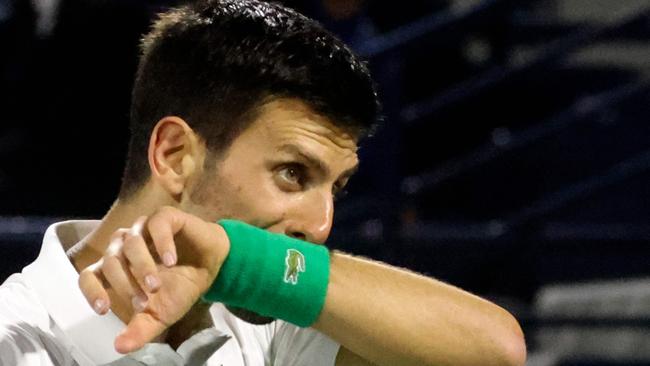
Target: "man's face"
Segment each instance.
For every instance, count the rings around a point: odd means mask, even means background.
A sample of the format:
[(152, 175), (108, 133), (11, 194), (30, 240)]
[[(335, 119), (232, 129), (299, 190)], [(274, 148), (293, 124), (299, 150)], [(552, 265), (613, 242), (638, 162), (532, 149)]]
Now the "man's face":
[(208, 220), (215, 221), (221, 218), (234, 218), (271, 231), (303, 239), (315, 243), (324, 243), (330, 233), (334, 210), (333, 203), (334, 195), (342, 189), (358, 164), (356, 139), (333, 124), (327, 119), (317, 114), (304, 103), (295, 99), (277, 99), (264, 105), (257, 119), (235, 139), (229, 148), (210, 170), (202, 172), (200, 178), (189, 187), (189, 198), (181, 203), (182, 209)]

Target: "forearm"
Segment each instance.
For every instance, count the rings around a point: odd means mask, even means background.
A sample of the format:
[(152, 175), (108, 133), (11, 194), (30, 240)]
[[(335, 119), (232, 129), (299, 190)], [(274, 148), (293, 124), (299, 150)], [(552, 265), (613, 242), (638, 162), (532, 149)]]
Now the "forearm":
[(495, 305), (459, 289), (435, 280), (387, 265), (334, 252), (331, 259), (330, 283), (324, 308), (314, 327), (336, 340), (349, 350), (378, 365), (524, 365), (525, 347), (521, 330), (515, 319), (506, 311)]
[[(343, 347), (337, 362), (343, 365), (358, 364), (360, 360), (350, 357), (350, 352), (378, 365), (487, 365), (524, 365), (525, 349), (520, 328), (512, 316), (497, 306), (449, 285), (391, 266), (335, 252), (331, 256), (329, 281), (314, 289), (313, 295), (326, 293), (324, 307), (319, 300), (316, 310), (308, 308), (314, 304), (310, 300), (295, 308), (299, 312), (303, 304), (308, 312), (297, 317), (293, 309), (291, 314), (298, 323), (312, 324), (313, 318), (318, 317), (313, 326), (340, 343)], [(147, 224), (158, 255), (179, 249), (178, 263), (158, 268), (142, 235), (129, 234), (118, 254), (130, 263), (140, 263), (133, 283), (146, 284), (145, 275), (160, 276), (161, 287), (149, 293), (145, 311), (136, 313), (130, 320), (126, 330), (115, 341), (116, 349), (123, 353), (132, 352), (159, 335), (172, 324), (177, 323), (214, 282), (215, 277), (230, 278), (231, 285), (237, 281), (263, 283), (267, 276), (257, 271), (259, 261), (249, 261), (249, 250), (241, 250), (233, 263), (233, 248), (243, 245), (241, 241), (233, 243), (233, 238), (218, 225), (205, 222), (174, 209), (163, 209), (148, 218)], [(310, 299), (311, 292), (291, 291), (298, 281), (286, 282), (287, 248), (310, 246), (292, 242), (280, 249), (283, 237), (268, 238), (269, 233), (240, 225), (244, 235), (260, 237), (246, 239), (257, 246), (266, 243), (266, 250), (280, 250), (280, 260), (270, 268), (277, 273), (277, 263), (281, 263), (279, 275), (272, 275), (271, 286), (284, 286), (285, 291), (257, 292), (257, 302), (251, 302), (247, 291), (240, 291), (241, 285), (212, 288), (220, 298), (226, 297), (234, 304), (250, 304), (249, 310), (290, 321), (282, 316), (287, 311), (286, 306), (265, 306), (259, 309), (253, 306), (283, 292), (285, 297), (276, 299), (275, 305)], [(107, 263), (118, 261), (115, 252), (108, 251), (97, 266), (87, 267), (80, 275), (80, 288), (91, 306), (99, 299), (109, 298), (96, 271), (101, 271), (106, 278), (118, 278), (124, 266), (102, 267)], [(296, 277), (320, 257), (304, 247), (307, 264), (293, 263)], [(111, 288), (120, 292), (120, 298), (133, 298), (135, 291), (129, 284), (118, 281)], [(301, 285), (319, 284), (312, 269), (308, 277), (303, 272)], [(186, 327), (180, 327), (176, 338), (182, 339), (186, 333), (181, 330), (198, 326), (191, 320)], [(242, 271), (252, 275), (239, 279)], [(286, 280), (280, 283), (281, 273)]]

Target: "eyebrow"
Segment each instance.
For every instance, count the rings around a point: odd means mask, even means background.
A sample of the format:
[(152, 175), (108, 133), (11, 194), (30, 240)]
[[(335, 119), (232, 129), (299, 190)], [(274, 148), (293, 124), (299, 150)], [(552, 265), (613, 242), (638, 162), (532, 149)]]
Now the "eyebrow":
[[(304, 160), (310, 165), (314, 167), (318, 170), (325, 176), (328, 176), (332, 173), (329, 167), (326, 163), (316, 156), (303, 149), (297, 145), (293, 144), (284, 144), (278, 148), (278, 151), (282, 151), (299, 156)], [(358, 169), (358, 162), (355, 166), (341, 173), (338, 179), (342, 178), (346, 178), (352, 176)]]

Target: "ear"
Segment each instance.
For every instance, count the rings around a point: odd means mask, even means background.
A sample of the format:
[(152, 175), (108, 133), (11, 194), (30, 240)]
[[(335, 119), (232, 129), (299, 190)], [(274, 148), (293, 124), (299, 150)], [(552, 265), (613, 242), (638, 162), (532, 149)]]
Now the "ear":
[(167, 116), (158, 121), (151, 134), (148, 151), (148, 157), (152, 179), (156, 182), (175, 199), (179, 199), (188, 182), (189, 178), (195, 171), (201, 159), (198, 139), (196, 134), (182, 118), (171, 116)]

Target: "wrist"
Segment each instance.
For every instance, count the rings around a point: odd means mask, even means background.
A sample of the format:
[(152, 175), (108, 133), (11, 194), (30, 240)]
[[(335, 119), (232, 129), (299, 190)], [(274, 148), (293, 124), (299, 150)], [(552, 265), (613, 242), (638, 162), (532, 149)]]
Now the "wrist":
[(218, 248), (219, 248), (216, 252), (214, 259), (216, 268), (220, 268), (228, 256), (229, 252), (230, 252), (231, 242), (225, 229), (222, 225), (218, 223), (214, 223), (214, 233), (216, 234), (218, 242)]
[(206, 239), (207, 249), (198, 254), (202, 257), (203, 263), (202, 267), (207, 270), (207, 284), (205, 284), (204, 290), (205, 292), (216, 279), (225, 261), (229, 254), (231, 243), (227, 233), (223, 227), (217, 223), (209, 223), (206, 231), (206, 235), (209, 235), (209, 240)]
[(325, 247), (263, 230), (241, 222), (230, 220), (219, 221), (229, 237), (230, 249), (227, 257), (223, 263), (215, 281), (203, 296), (204, 300), (222, 303), (252, 311), (261, 315), (281, 319), (303, 327), (313, 324), (323, 307), (326, 295), (329, 276), (329, 252)]

